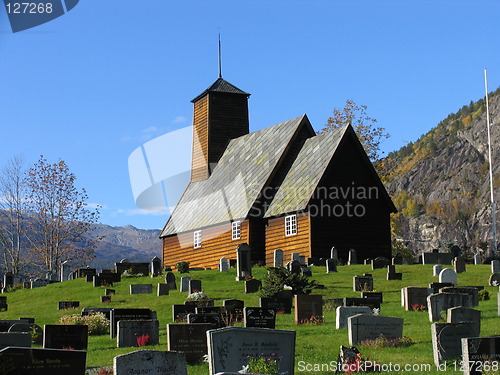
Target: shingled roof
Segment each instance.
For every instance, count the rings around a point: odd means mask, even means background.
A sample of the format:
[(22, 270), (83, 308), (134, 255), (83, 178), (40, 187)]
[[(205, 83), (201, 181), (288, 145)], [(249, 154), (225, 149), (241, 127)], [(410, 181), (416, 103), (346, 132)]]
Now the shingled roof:
[(250, 94), (246, 92), (245, 92), (228, 82), (222, 78), (218, 78), (211, 86), (202, 92), (202, 93), (192, 100), (192, 102), (196, 102), (196, 101), (207, 93), (212, 92), (218, 92), (235, 94), (239, 94), (243, 95), (250, 96)]
[(226, 222), (233, 220), (246, 218), (252, 206), (277, 167), (292, 139), (302, 126), (306, 124), (310, 126), (305, 115), (231, 140), (209, 179), (197, 182), (190, 183), (159, 237), (163, 237)]

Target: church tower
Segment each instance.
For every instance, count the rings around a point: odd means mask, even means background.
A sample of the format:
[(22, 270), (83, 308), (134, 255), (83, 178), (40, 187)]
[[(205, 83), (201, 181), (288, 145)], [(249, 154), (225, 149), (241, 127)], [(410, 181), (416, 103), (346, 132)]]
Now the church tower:
[(219, 77), (209, 88), (192, 100), (194, 105), (193, 126), (193, 142), (192, 155), (191, 182), (201, 181), (208, 178), (220, 159), (230, 140), (249, 133), (248, 98), (250, 94), (243, 91)]

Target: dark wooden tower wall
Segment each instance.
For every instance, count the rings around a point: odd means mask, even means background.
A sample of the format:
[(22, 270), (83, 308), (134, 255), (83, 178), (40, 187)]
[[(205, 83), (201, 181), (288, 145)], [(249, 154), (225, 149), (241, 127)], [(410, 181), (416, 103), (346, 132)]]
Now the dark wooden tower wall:
[[(352, 248), (356, 250), (358, 262), (363, 259), (384, 256), (390, 258), (391, 252), (390, 215), (395, 209), (383, 186), (357, 140), (352, 133), (345, 136), (325, 172), (308, 207), (311, 218), (311, 241), (312, 257), (329, 257), (331, 247), (335, 246), (339, 251), (339, 256), (346, 262), (348, 250)], [(349, 217), (347, 210), (347, 204), (351, 205), (351, 217)], [(337, 192), (348, 196), (336, 199)], [(326, 198), (320, 191), (329, 193)], [(353, 188), (356, 193), (353, 200), (352, 194)], [(342, 216), (340, 208), (344, 209)], [(357, 205), (363, 206), (362, 210)], [(362, 216), (357, 214), (364, 212)]]

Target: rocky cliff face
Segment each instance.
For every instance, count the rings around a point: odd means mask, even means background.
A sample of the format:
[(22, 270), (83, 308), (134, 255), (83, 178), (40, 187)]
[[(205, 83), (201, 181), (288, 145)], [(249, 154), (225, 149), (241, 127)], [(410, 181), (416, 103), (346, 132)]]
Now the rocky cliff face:
[[(415, 253), (458, 245), (469, 255), (479, 251), (483, 252), (492, 247), (492, 237), (489, 171), (485, 104), (482, 100), (463, 107), (458, 113), (453, 114), (417, 141), (388, 156), (389, 173), (386, 183), (387, 188), (400, 212), (393, 219), (396, 231), (396, 239)], [(499, 196), (500, 180), (500, 93), (498, 89), (490, 99), (490, 114), (495, 200), (497, 211), (497, 223), (499, 222), (500, 200)]]

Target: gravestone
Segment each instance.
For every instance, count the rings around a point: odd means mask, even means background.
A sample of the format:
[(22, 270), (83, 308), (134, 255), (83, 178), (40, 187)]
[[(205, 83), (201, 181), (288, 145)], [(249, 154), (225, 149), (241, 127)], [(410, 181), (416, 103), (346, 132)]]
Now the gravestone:
[(170, 291), (168, 284), (160, 283), (158, 283), (157, 288), (157, 294), (158, 296), (169, 295), (169, 289)]
[(363, 341), (368, 340), (374, 340), (382, 335), (389, 340), (393, 340), (400, 339), (403, 334), (403, 323), (404, 319), (398, 318), (360, 314), (348, 318), (348, 333), (349, 343), (351, 346), (358, 345)]
[(156, 256), (152, 258), (151, 263), (150, 261), (151, 275), (152, 277), (156, 277), (162, 274), (162, 263), (161, 259)]
[(86, 357), (86, 352), (77, 350), (42, 349), (38, 348), (14, 347), (10, 347), (0, 350), (0, 368), (2, 375), (69, 375), (67, 374), (82, 375), (85, 373)]
[(11, 325), (8, 330), (9, 333), (28, 333), (31, 335), (32, 343), (38, 345), (42, 344), (43, 336), (43, 332), (42, 328), (34, 323), (34, 319), (23, 318), (19, 320), (21, 321), (25, 320), (25, 324), (24, 322)]
[(61, 301), (63, 302), (58, 302), (58, 310), (63, 310), (79, 308), (80, 304), (80, 302), (78, 301)]
[(357, 275), (353, 277), (353, 291), (372, 291), (373, 289), (373, 277), (371, 276), (361, 276)]
[(244, 300), (233, 299), (223, 300), (223, 306), (228, 314), (231, 314), (236, 321), (242, 321), (243, 319)]
[(326, 260), (326, 273), (332, 273), (337, 272), (337, 259), (332, 258)]
[(207, 331), (209, 364), (210, 374), (213, 375), (220, 372), (238, 372), (243, 366), (247, 364), (248, 356), (253, 356), (257, 357), (274, 355), (282, 360), (279, 361), (279, 373), (284, 373), (290, 375), (294, 375), (295, 349), (295, 344), (296, 332), (288, 330), (277, 330), (262, 328), (229, 327), (220, 329)]
[(290, 298), (268, 298), (262, 297), (259, 299), (260, 303), (260, 307), (267, 308), (271, 308), (275, 309), (277, 314), (283, 313), (284, 314), (291, 314), (292, 304), (292, 299)]
[(350, 249), (348, 255), (348, 265), (353, 265), (357, 264), (357, 262), (356, 251), (354, 249)]
[(338, 249), (337, 251), (336, 247), (332, 247), (330, 253), (330, 259), (333, 259), (338, 260)]
[(172, 375), (187, 375), (187, 367), (185, 355), (182, 353), (176, 352), (149, 350), (139, 350), (130, 353), (116, 356), (113, 362), (113, 375), (137, 375), (141, 374), (154, 375), (163, 375), (167, 374)]
[(176, 278), (173, 272), (167, 272), (165, 279), (165, 282), (168, 286), (170, 290), (176, 290), (177, 288), (176, 282)]
[(221, 314), (224, 310), (225, 312), (225, 308), (221, 306), (210, 306), (204, 307), (206, 306), (200, 307), (195, 306), (195, 314), (214, 313)]
[(439, 273), (442, 271), (443, 267), (442, 265), (434, 265), (433, 268), (433, 276), (439, 276)]
[(498, 260), (492, 260), (491, 263), (491, 271), (493, 274), (498, 273), (500, 273), (500, 261)]
[(20, 332), (0, 332), (0, 349), (10, 346), (21, 347), (31, 347), (32, 343), (32, 337), (30, 333)]
[(201, 292), (202, 290), (202, 284), (201, 280), (189, 280), (189, 286), (188, 293), (191, 294), (195, 292)]
[(112, 301), (112, 297), (110, 296), (101, 296), (101, 303), (110, 303)]
[(479, 300), (478, 289), (474, 287), (447, 287), (440, 289), (441, 294), (442, 293), (463, 294), (467, 294), (471, 295), (472, 299), (472, 306), (478, 306), (479, 304)]
[(440, 283), (436, 282), (434, 283), (430, 283), (428, 287), (434, 290), (434, 293), (439, 293), (439, 290), (445, 287), (454, 287), (455, 284), (451, 283)]
[(167, 324), (167, 351), (175, 351), (184, 353), (188, 364), (195, 365), (203, 361), (203, 356), (208, 353), (207, 340), (206, 332), (214, 327), (210, 324)]
[[(180, 280), (180, 292), (188, 292), (189, 290), (189, 281), (192, 279), (188, 276), (182, 276)], [(167, 275), (168, 277), (168, 274)]]
[(251, 327), (266, 328), (275, 329), (276, 319), (276, 310), (272, 308), (252, 307), (244, 307), (244, 327)]
[(296, 260), (294, 260), (292, 261), (287, 263), (286, 266), (287, 270), (292, 273), (296, 274), (300, 274), (301, 272), (301, 267), (302, 269), (300, 262)]
[(0, 296), (0, 312), (2, 311), (6, 311), (8, 310), (7, 297), (5, 296)]
[(80, 268), (82, 269), (78, 269), (78, 275), (79, 279), (81, 277), (85, 278), (88, 275), (92, 276), (96, 276), (97, 274), (96, 269), (94, 268)]
[(151, 345), (159, 345), (159, 320), (119, 320), (117, 328), (117, 347), (135, 347)]
[(377, 298), (353, 298), (345, 297), (347, 298), (343, 298), (343, 306), (367, 306), (371, 308), (372, 310), (376, 308), (376, 309), (380, 309), (380, 300)]
[(428, 307), (427, 301), (427, 297), (433, 293), (433, 289), (429, 288), (421, 287), (406, 287), (402, 289), (404, 300), (405, 311), (410, 311), (424, 307), (427, 309)]
[(224, 257), (221, 257), (219, 261), (219, 271), (222, 272), (227, 272), (229, 270), (229, 266), (228, 259)]
[(300, 255), (299, 257), (299, 261), (302, 266), (303, 266), (307, 265), (306, 260), (306, 256)]
[(371, 315), (372, 311), (370, 307), (366, 306), (340, 306), (336, 308), (336, 329), (347, 328), (347, 322), (349, 317), (361, 314), (367, 315)]
[(88, 283), (93, 282), (94, 276), (90, 275), (86, 275), (85, 278), (86, 282)]
[(450, 308), (459, 306), (468, 307), (472, 307), (472, 299), (471, 295), (467, 294), (458, 294), (438, 293), (427, 296), (427, 302), (429, 315), (429, 319), (432, 323), (441, 319), (441, 311), (446, 311)]
[(475, 331), (472, 325), (468, 323), (433, 323), (431, 326), (431, 336), (432, 340), (435, 366), (437, 366), (444, 361), (458, 359), (460, 359), (462, 353), (461, 350), (461, 339), (463, 338), (475, 336)]
[(274, 250), (273, 264), (274, 267), (282, 267), (283, 265), (283, 250), (279, 249), (275, 249), (277, 250)]
[(301, 269), (301, 274), (304, 276), (308, 277), (312, 277), (312, 269), (310, 267), (306, 267), (302, 266)]
[(399, 273), (395, 272), (395, 265), (388, 265), (387, 268), (388, 270), (387, 275), (387, 279), (388, 281), (395, 280), (402, 280), (402, 273)]
[(207, 324), (211, 324), (213, 329), (218, 328), (225, 327), (225, 324), (222, 319), (220, 314), (216, 313), (204, 313), (200, 314), (194, 313), (195, 314), (191, 313), (187, 315), (187, 323), (190, 324), (203, 323)]
[(403, 261), (404, 261), (403, 257), (401, 253), (397, 253), (395, 257), (392, 258), (392, 264), (395, 265), (403, 265)]
[(385, 268), (389, 265), (389, 261), (387, 258), (383, 257), (376, 257), (375, 259), (371, 261), (372, 270), (378, 269), (381, 268)]
[(175, 322), (183, 322), (187, 321), (187, 315), (191, 313), (195, 313), (197, 308), (193, 305), (172, 305), (172, 321)]
[(383, 294), (382, 292), (362, 291), (361, 293), (361, 297), (363, 298), (367, 298), (378, 299), (381, 304), (383, 301)]
[(452, 263), (456, 274), (466, 272), (466, 265), (465, 260), (461, 257), (457, 257), (453, 259)]
[(71, 267), (68, 261), (66, 261), (61, 264), (60, 273), (60, 280), (61, 282), (70, 280), (69, 279), (69, 275), (71, 271)]
[(110, 315), (110, 338), (115, 338), (117, 333), (118, 322), (121, 320), (149, 320), (156, 319), (156, 313), (146, 308), (127, 309), (112, 309)]
[(116, 294), (116, 290), (112, 289), (110, 289), (106, 288), (105, 291), (105, 295), (108, 296), (112, 296)]
[(14, 286), (14, 277), (13, 273), (9, 272), (8, 272), (4, 274), (3, 284), (3, 288), (9, 288)]
[(445, 268), (440, 272), (439, 277), (439, 282), (442, 283), (451, 283), (455, 285), (458, 283), (457, 276), (456, 272), (453, 269), (449, 268)]
[(58, 349), (81, 350), (87, 350), (88, 344), (88, 325), (45, 325), (43, 333), (43, 348)]
[(489, 285), (492, 286), (500, 286), (500, 273), (495, 273), (491, 275), (489, 279)]
[(295, 295), (295, 324), (301, 324), (317, 321), (322, 321), (323, 317), (322, 304), (322, 295)]
[(481, 337), (463, 338), (461, 339), (462, 357), (463, 362), (469, 364), (469, 366), (464, 366), (464, 375), (479, 375), (483, 374), (482, 370), (489, 366), (491, 370), (493, 364), (498, 369), (500, 354), (500, 336), (490, 336), (488, 337)]
[(363, 264), (366, 265), (371, 265), (372, 259), (369, 258), (365, 258)]
[(99, 275), (93, 276), (93, 285), (94, 287), (105, 286), (113, 286), (113, 282), (114, 278), (109, 274), (101, 274)]
[(110, 317), (112, 308), (92, 307), (86, 307), (82, 309), (81, 316), (93, 315), (97, 313), (103, 313), (106, 318), (106, 319), (110, 320)]
[(245, 293), (254, 293), (258, 292), (261, 288), (262, 286), (262, 282), (259, 280), (254, 279), (250, 279), (245, 281)]
[(482, 256), (479, 254), (475, 254), (474, 257), (474, 264), (477, 265), (482, 264), (483, 260), (482, 261)]
[(447, 323), (470, 323), (473, 327), (476, 332), (474, 336), (480, 336), (481, 320), (481, 311), (465, 307), (455, 307), (447, 309)]
[(49, 281), (47, 280), (39, 279), (35, 279), (30, 282), (30, 288), (33, 289), (39, 287), (44, 287), (48, 285), (49, 283)]
[(251, 249), (249, 245), (245, 243), (240, 244), (236, 250), (237, 260), (237, 273), (236, 280), (241, 281), (252, 275), (251, 271)]
[(131, 295), (138, 294), (152, 294), (152, 284), (131, 284), (130, 287), (130, 293)]
[(119, 274), (120, 275), (124, 273), (126, 271), (131, 274), (141, 274), (145, 276), (149, 275), (149, 263), (126, 262), (121, 262), (119, 263), (115, 263), (115, 273)]

